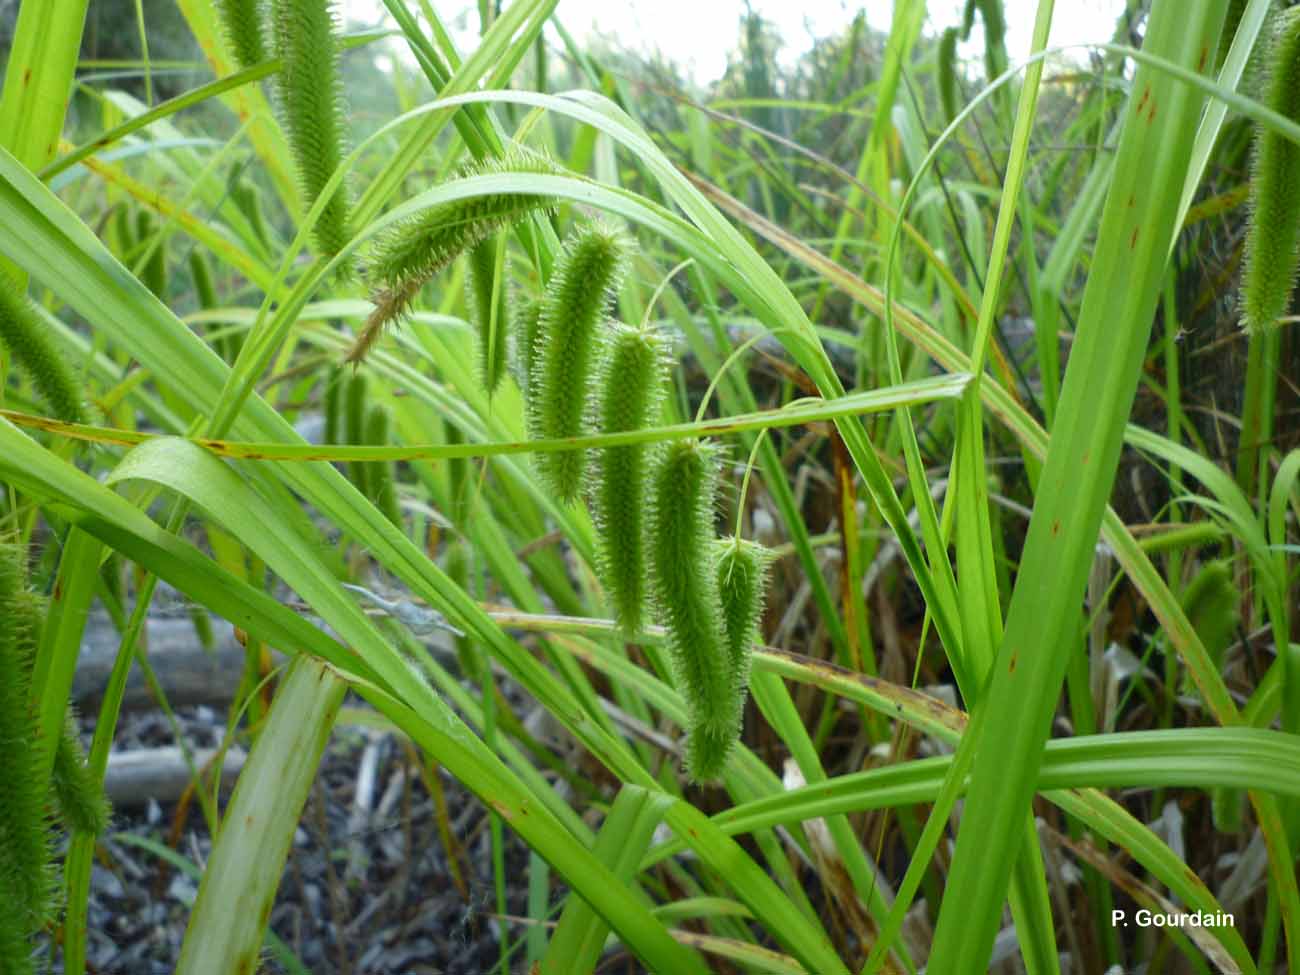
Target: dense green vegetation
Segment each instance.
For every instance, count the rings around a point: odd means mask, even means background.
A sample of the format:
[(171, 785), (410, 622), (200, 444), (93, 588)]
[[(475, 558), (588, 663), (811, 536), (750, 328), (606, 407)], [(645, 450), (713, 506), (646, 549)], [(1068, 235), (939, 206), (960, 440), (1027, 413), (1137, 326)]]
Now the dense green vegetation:
[[(347, 32), (326, 0), (180, 0), (154, 23), (152, 5), (94, 0), (24, 0), (11, 27), (0, 110), (0, 739), (0, 900), (0, 968), (30, 972), (33, 943), (56, 944), (64, 971), (86, 971), (86, 892), (105, 815), (98, 789), (159, 581), (193, 602), (197, 638), (216, 616), (245, 634), (249, 672), (228, 723), (251, 757), (226, 805), (203, 783), (198, 804), (216, 837), (177, 966), (182, 973), (253, 971), (296, 825), (335, 723), (364, 720), (403, 736), (490, 806), (498, 891), (507, 829), (530, 848), (531, 938), (502, 929), (500, 971), (588, 972), (617, 952), (656, 972), (985, 972), (991, 959), (1024, 972), (1276, 972), (1300, 967), (1300, 648), (1296, 624), (1300, 457), (1294, 284), (1300, 251), (1300, 12), (1269, 0), (1131, 0), (1109, 46), (1044, 54), (1054, 3), (1039, 0), (1031, 59), (1009, 57), (1002, 0), (968, 0), (963, 23), (933, 34), (921, 0), (897, 0), (887, 35), (859, 17), (786, 68), (769, 25), (745, 14), (727, 75), (701, 92), (668, 65), (573, 41), (554, 0), (480, 3), (477, 45), (464, 50), (424, 0), (388, 0), (382, 29)], [(68, 699), (88, 608), (99, 602), (120, 629), (120, 653), (85, 760), (68, 728)], [(407, 623), (429, 609), (443, 617), (455, 673)], [(120, 52), (93, 48), (109, 10), (141, 43)], [(543, 740), (511, 708), (522, 697), (545, 711), (564, 741)], [(1205, 926), (1124, 926), (1137, 910), (1207, 916)], [(389, 594), (404, 611), (375, 616), (355, 586)]]

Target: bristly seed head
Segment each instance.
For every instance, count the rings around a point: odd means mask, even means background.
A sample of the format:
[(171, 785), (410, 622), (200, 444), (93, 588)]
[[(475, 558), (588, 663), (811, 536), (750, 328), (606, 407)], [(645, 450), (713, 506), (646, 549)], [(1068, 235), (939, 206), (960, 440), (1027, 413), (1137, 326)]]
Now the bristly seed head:
[[(591, 494), (593, 513), (599, 530), (599, 571), (622, 630), (631, 638), (641, 630), (646, 599), (644, 517), (647, 495), (648, 469), (653, 448), (647, 443), (603, 448), (596, 453), (594, 485)], [(655, 327), (634, 328), (623, 324), (613, 325), (598, 385), (597, 422), (600, 433), (625, 432), (653, 425), (659, 411), (668, 371), (667, 340)]]
[(687, 771), (694, 781), (718, 779), (740, 732), (742, 700), (730, 656), (712, 550), (714, 510), (719, 470), (718, 449), (696, 439), (669, 443), (657, 459), (652, 476), (648, 540), (650, 573), (659, 620), (666, 628), (675, 681), (687, 704)]
[(7, 348), (15, 361), (28, 374), (37, 393), (45, 402), (55, 418), (68, 422), (84, 422), (85, 414), (82, 403), (81, 388), (64, 359), (62, 352), (50, 338), (49, 331), (30, 300), (9, 275), (0, 270), (0, 344)]
[[(282, 61), (277, 83), (279, 109), (307, 206), (313, 205), (342, 161), (345, 130), (342, 87), (339, 72), (339, 45), (333, 0), (272, 0), (272, 26), (275, 54)], [(338, 253), (351, 237), (348, 193), (344, 183), (332, 193), (312, 231), (318, 251), (329, 256)]]
[(110, 815), (110, 806), (100, 783), (87, 764), (73, 711), (70, 708), (56, 748), (51, 776), (51, 785), (62, 819), (70, 830), (91, 836), (99, 836), (106, 829)]
[[(368, 271), (375, 306), (345, 360), (355, 363), (363, 359), (387, 325), (401, 318), (426, 282), (466, 251), (535, 212), (545, 212), (553, 206), (553, 198), (537, 194), (496, 193), (458, 199), (435, 205), (417, 216), (401, 222), (381, 238), (375, 248)], [(513, 174), (553, 175), (560, 170), (547, 156), (519, 147), (511, 147), (504, 154), (463, 168), (458, 178)]]
[(770, 550), (757, 543), (733, 537), (714, 541), (714, 553), (718, 586), (732, 674), (742, 701), (748, 686), (749, 668), (753, 645), (761, 639), (760, 627), (772, 556)]
[(231, 50), (238, 68), (245, 69), (267, 60), (264, 42), (265, 28), (262, 21), (262, 0), (213, 0), (225, 39)]
[[(1300, 148), (1281, 134), (1258, 127), (1256, 132), (1253, 158), (1252, 203), (1246, 240), (1241, 309), (1242, 324), (1248, 331), (1259, 332), (1273, 328), (1286, 311), (1300, 264)], [(1300, 122), (1300, 8), (1293, 7), (1278, 15), (1268, 58), (1267, 101), (1269, 108), (1291, 120)]]
[[(24, 936), (32, 934), (51, 918), (55, 879), (51, 865), (50, 823), (45, 801), (47, 792), (42, 767), (42, 749), (37, 745), (35, 717), (28, 701), (36, 638), (32, 623), (40, 616), (26, 585), (22, 547), (12, 542), (0, 542), (0, 740), (4, 746), (4, 774), (0, 776), (0, 885), (11, 897), (4, 907)], [(2, 964), (14, 959), (0, 958)]]
[[(538, 342), (533, 352), (533, 375), (528, 400), (529, 430), (534, 439), (561, 439), (582, 436), (589, 428), (588, 394), (594, 368), (600, 357), (608, 308), (624, 274), (629, 243), (620, 230), (594, 223), (574, 232), (556, 261), (541, 302)], [(543, 452), (536, 460), (544, 480), (562, 501), (571, 502), (580, 496), (586, 461), (586, 451)]]
[(538, 341), (540, 318), (540, 300), (516, 295), (511, 304), (513, 321), (510, 328), (512, 350), (512, 368), (517, 384), (527, 397), (531, 388), (531, 379), (533, 368), (533, 354)]

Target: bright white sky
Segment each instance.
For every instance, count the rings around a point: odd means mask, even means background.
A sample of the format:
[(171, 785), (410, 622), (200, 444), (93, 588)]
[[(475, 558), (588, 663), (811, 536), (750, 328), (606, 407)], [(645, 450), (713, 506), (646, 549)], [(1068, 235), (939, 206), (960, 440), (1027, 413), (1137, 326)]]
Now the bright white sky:
[[(727, 55), (737, 44), (739, 19), (745, 6), (742, 0), (561, 0), (556, 13), (567, 29), (580, 40), (597, 32), (615, 39), (621, 47), (648, 52), (656, 50), (683, 66), (701, 86), (719, 78), (725, 69)], [(779, 56), (787, 63), (811, 47), (811, 37), (829, 35), (850, 22), (856, 11), (865, 5), (869, 24), (884, 31), (889, 27), (893, 4), (885, 0), (752, 0), (752, 7), (775, 25), (785, 44)], [(1125, 0), (1066, 0), (1055, 5), (1051, 45), (1109, 40)], [(1013, 61), (1027, 55), (1038, 0), (1005, 0), (1008, 54)], [(928, 0), (929, 29), (935, 32), (959, 23), (965, 0)], [(381, 0), (342, 0), (347, 20), (366, 25), (377, 25), (385, 17)], [(983, 54), (977, 28), (962, 55), (976, 59)], [(460, 22), (476, 32), (477, 14), (472, 20)], [(467, 32), (463, 39), (469, 44), (473, 36)]]

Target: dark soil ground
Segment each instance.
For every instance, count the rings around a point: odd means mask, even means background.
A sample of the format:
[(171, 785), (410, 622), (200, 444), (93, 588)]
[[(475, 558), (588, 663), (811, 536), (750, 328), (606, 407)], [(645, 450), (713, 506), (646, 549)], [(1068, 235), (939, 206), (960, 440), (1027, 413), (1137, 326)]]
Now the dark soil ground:
[[(457, 838), (457, 880), (440, 836), (434, 804), (404, 750), (395, 739), (341, 726), (335, 733), (295, 837), (272, 917), (272, 930), (282, 945), (268, 946), (262, 971), (412, 975), (477, 975), (500, 970), (501, 947), (487, 812), (446, 773), (440, 773), (450, 832)], [(211, 851), (211, 838), (198, 807), (151, 802), (141, 808), (116, 810), (93, 875), (89, 906), (89, 971), (160, 975), (174, 971), (197, 883), (194, 877), (169, 865), (148, 844), (167, 846), (192, 863), (203, 863)], [(527, 913), (528, 848), (505, 830), (506, 914), (519, 918)], [(124, 716), (117, 748), (148, 747), (173, 743), (171, 727), (159, 714)], [(201, 707), (179, 711), (182, 726), (193, 747), (217, 746), (223, 725), (213, 710)], [(355, 808), (360, 765), (373, 761), (375, 778), (367, 813)], [(503, 925), (515, 949), (509, 971), (525, 971), (521, 924)]]

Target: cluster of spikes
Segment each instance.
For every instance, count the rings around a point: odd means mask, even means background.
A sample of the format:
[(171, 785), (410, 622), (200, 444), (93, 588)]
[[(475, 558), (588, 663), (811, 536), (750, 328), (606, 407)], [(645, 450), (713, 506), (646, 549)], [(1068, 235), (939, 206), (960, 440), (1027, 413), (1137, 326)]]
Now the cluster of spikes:
[[(593, 432), (626, 432), (650, 426), (658, 416), (668, 376), (668, 341), (654, 326), (633, 327), (611, 320), (608, 309), (626, 270), (630, 245), (623, 233), (595, 222), (581, 226), (563, 245), (540, 301), (507, 294), (505, 283), (506, 232), (522, 220), (552, 211), (555, 199), (544, 194), (495, 192), (449, 199), (397, 224), (375, 244), (368, 266), (373, 308), (344, 361), (359, 364), (391, 324), (401, 321), (425, 284), (463, 255), (467, 258), (467, 304), (477, 332), (481, 375), (487, 391), (495, 391), (507, 369), (507, 349), (513, 347), (513, 371), (525, 395), (528, 433), (535, 440), (565, 440)], [(667, 629), (675, 679), (688, 703), (687, 771), (697, 782), (718, 778), (739, 735), (748, 681), (748, 654), (757, 635), (769, 560), (762, 546), (740, 541), (717, 542), (713, 528), (720, 463), (715, 448), (693, 439), (657, 449), (639, 443), (596, 450), (555, 450), (538, 453), (539, 475), (564, 504), (588, 496), (600, 534), (598, 568), (622, 631), (631, 637), (643, 631), (648, 605)], [(556, 175), (561, 169), (546, 156), (516, 145), (502, 155), (467, 165), (457, 173), (459, 179), (515, 174)], [(335, 377), (330, 414), (346, 417), (360, 387)], [(682, 464), (696, 471), (693, 480), (683, 477)]]
[[(345, 128), (342, 87), (339, 71), (340, 42), (334, 0), (215, 0), (224, 37), (240, 69), (265, 61), (269, 52), (282, 63), (275, 82), (277, 108), (291, 151), (306, 207), (316, 204), (344, 157)], [(333, 189), (313, 228), (313, 240), (320, 254), (336, 255), (351, 238), (350, 203), (345, 184)], [(264, 40), (269, 35), (273, 46), (268, 53)]]
[(44, 614), (43, 602), (27, 588), (22, 550), (16, 543), (0, 542), (0, 740), (6, 744), (0, 751), (0, 899), (6, 907), (0, 913), (0, 970), (18, 975), (34, 971), (30, 938), (54, 920), (56, 880), (52, 859), (54, 810), (69, 830), (94, 836), (103, 832), (110, 814), (98, 781), (87, 766), (70, 713), (50, 753), (40, 742), (32, 696), (32, 672)]
[[(599, 533), (597, 568), (621, 629), (630, 638), (643, 631), (648, 606), (666, 630), (674, 679), (688, 706), (687, 772), (695, 782), (718, 779), (741, 732), (751, 649), (758, 635), (770, 558), (763, 546), (738, 539), (715, 539), (714, 522), (721, 464), (718, 447), (690, 438), (656, 448), (642, 443), (603, 447), (592, 453), (579, 450), (545, 451), (537, 455), (539, 473), (548, 489), (566, 503), (587, 495)], [(590, 223), (575, 230), (566, 241), (539, 303), (522, 303), (515, 329), (515, 374), (526, 393), (527, 427), (533, 439), (551, 441), (632, 431), (653, 425), (660, 413), (669, 370), (669, 341), (654, 325), (631, 326), (612, 320), (608, 310), (626, 269), (630, 244), (621, 231)]]
[[(1253, 157), (1250, 216), (1245, 245), (1245, 263), (1241, 293), (1241, 317), (1243, 326), (1253, 334), (1271, 330), (1286, 312), (1300, 266), (1300, 147), (1275, 131), (1257, 126)], [(1300, 8), (1292, 7), (1276, 15), (1269, 48), (1265, 99), (1269, 108), (1290, 120), (1300, 122)]]

